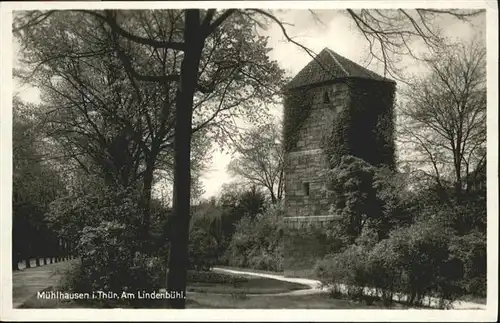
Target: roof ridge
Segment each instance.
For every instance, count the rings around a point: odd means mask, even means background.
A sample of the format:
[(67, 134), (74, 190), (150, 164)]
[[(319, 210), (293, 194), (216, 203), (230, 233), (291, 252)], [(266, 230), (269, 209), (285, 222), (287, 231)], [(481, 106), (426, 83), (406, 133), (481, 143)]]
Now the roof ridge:
[(346, 75), (346, 76), (350, 76), (350, 75), (345, 68), (338, 60), (335, 55), (336, 54), (334, 51), (327, 47), (325, 47), (325, 48), (330, 55), (338, 66), (339, 66)]
[(384, 75), (382, 75), (366, 67), (361, 64), (354, 61), (353, 60), (341, 55), (334, 51), (329, 48), (327, 48), (334, 58), (338, 61), (337, 56), (338, 56), (344, 60), (356, 65), (362, 69), (369, 75), (381, 78), (381, 79), (389, 81), (394, 81)]

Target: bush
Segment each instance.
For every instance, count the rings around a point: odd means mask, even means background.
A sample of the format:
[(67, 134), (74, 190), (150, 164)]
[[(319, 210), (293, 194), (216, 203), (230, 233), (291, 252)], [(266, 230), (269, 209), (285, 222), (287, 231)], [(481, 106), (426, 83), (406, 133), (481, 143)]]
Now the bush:
[(392, 232), (390, 237), (389, 242), (396, 251), (399, 257), (399, 263), (404, 274), (401, 284), (402, 291), (410, 295), (409, 304), (419, 303), (424, 296), (433, 296), (437, 297), (443, 301), (451, 301), (458, 297), (461, 292), (457, 283), (463, 274), (461, 264), (451, 257), (449, 251), (450, 239), (454, 233), (438, 222), (426, 221), (414, 224), (410, 227)]
[(316, 274), (324, 284), (335, 286), (335, 290), (345, 290), (348, 297), (355, 299), (361, 299), (363, 296), (363, 290), (367, 283), (367, 273), (365, 261), (367, 253), (362, 247), (356, 245), (352, 245), (343, 252), (326, 256), (324, 259), (317, 262), (315, 268), (315, 272)]
[(453, 257), (459, 260), (463, 266), (464, 274), (461, 283), (462, 288), (469, 294), (482, 297), (486, 297), (486, 235), (478, 231), (462, 236), (453, 237), (450, 246), (450, 251)]
[(189, 268), (197, 270), (209, 270), (216, 264), (218, 257), (218, 247), (217, 243), (213, 237), (209, 234), (207, 230), (199, 227), (196, 227), (191, 230), (190, 234), (189, 243)]
[(343, 252), (330, 255), (316, 264), (316, 273), (325, 284), (338, 285), (344, 284), (349, 297), (358, 299), (364, 296), (368, 290), (375, 289), (377, 295), (387, 303), (392, 302), (393, 296), (399, 292), (409, 296), (407, 300), (410, 305), (421, 305), (423, 300), (426, 296), (439, 298), (443, 307), (462, 294), (459, 284), (462, 274), (461, 263), (451, 256), (449, 249), (451, 233), (438, 223), (428, 222), (421, 222), (406, 228), (402, 228), (392, 231), (388, 239), (382, 240), (374, 246), (369, 246), (374, 242), (366, 237), (359, 238), (355, 244), (350, 246)]
[(241, 219), (236, 225), (234, 234), (224, 255), (224, 257), (228, 264), (232, 266), (243, 267), (273, 271), (283, 271), (283, 239), (282, 216), (282, 211), (279, 205), (268, 208), (264, 214), (258, 215), (254, 218), (246, 216)]
[[(136, 294), (139, 290), (148, 292), (157, 291), (164, 286), (166, 274), (164, 259), (149, 256), (133, 251), (137, 249), (133, 242), (132, 235), (125, 225), (115, 222), (101, 222), (98, 227), (86, 227), (82, 232), (78, 247), (81, 258), (81, 264), (70, 271), (65, 279), (65, 289), (75, 292), (90, 293), (97, 291), (114, 292), (120, 295), (124, 291)], [(112, 304), (123, 300), (107, 299), (109, 300), (99, 300), (104, 304)], [(123, 302), (133, 304), (139, 304), (142, 300), (129, 299)]]
[(394, 294), (399, 291), (402, 287), (401, 283), (402, 275), (401, 269), (403, 265), (396, 249), (391, 246), (391, 242), (388, 240), (383, 240), (375, 246), (370, 251), (366, 259), (367, 275), (367, 285), (375, 289), (377, 295), (380, 296), (384, 303), (388, 304), (392, 303)]
[(412, 195), (408, 189), (407, 177), (390, 169), (386, 168), (373, 166), (364, 160), (354, 156), (346, 155), (341, 158), (340, 163), (333, 168), (321, 173), (327, 178), (328, 183), (326, 191), (330, 196), (333, 210), (340, 218), (335, 224), (342, 232), (343, 239), (351, 245), (367, 226), (375, 230), (379, 240), (387, 238), (389, 233), (392, 229), (409, 223), (411, 219), (407, 204), (412, 200)]

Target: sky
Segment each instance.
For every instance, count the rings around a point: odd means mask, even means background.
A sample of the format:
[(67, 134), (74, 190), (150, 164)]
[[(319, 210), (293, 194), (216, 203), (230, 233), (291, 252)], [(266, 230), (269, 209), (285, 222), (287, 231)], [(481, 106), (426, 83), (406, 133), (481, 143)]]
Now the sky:
[[(280, 10), (276, 15), (285, 23), (287, 33), (296, 41), (317, 53), (326, 47), (349, 59), (378, 73), (383, 75), (383, 65), (373, 63), (367, 66), (368, 61), (370, 57), (368, 53), (369, 44), (358, 31), (352, 19), (346, 16), (344, 10), (315, 10), (315, 15), (311, 14), (307, 9)], [(271, 22), (265, 30), (259, 30), (259, 34), (269, 37), (268, 45), (272, 50), (269, 55), (272, 60), (276, 60), (289, 76), (294, 76), (312, 59), (304, 50), (286, 40), (281, 29), (278, 24)], [(207, 198), (218, 195), (223, 185), (239, 179), (230, 177), (226, 169), (232, 157), (229, 151), (223, 152), (214, 144), (212, 157), (206, 172), (202, 176), (204, 191), (202, 198)], [(466, 41), (476, 37), (484, 37), (485, 23), (485, 16), (476, 19), (470, 24), (449, 17), (443, 18), (437, 22), (445, 36), (452, 38), (456, 41)], [(38, 90), (28, 87), (20, 88), (16, 88), (24, 100), (35, 102), (39, 100)], [(404, 58), (401, 63), (412, 73), (420, 73), (422, 66), (410, 58)], [(276, 106), (271, 109), (271, 113), (277, 117), (282, 117), (283, 110), (282, 106)], [(15, 53), (17, 45), (13, 44)]]
[[(287, 33), (296, 41), (317, 53), (326, 47), (359, 64), (366, 67), (369, 59), (368, 52), (369, 44), (357, 30), (352, 20), (344, 14), (344, 10), (315, 10), (316, 16), (320, 22), (307, 10), (289, 10), (278, 15), (284, 21), (294, 26), (286, 25)], [(280, 65), (291, 76), (296, 75), (312, 58), (301, 48), (294, 44), (287, 41), (277, 23), (272, 23), (267, 30), (262, 31), (262, 35), (269, 36), (270, 58), (276, 60)], [(203, 181), (205, 188), (204, 198), (217, 195), (224, 184), (238, 179), (233, 178), (227, 173), (226, 168), (231, 159), (231, 154), (219, 152), (216, 147), (209, 170), (203, 177)], [(448, 17), (439, 22), (440, 28), (442, 25), (444, 35), (456, 41), (466, 41), (481, 36), (485, 29), (485, 18), (476, 18), (471, 25)], [(422, 66), (411, 59), (404, 59), (401, 64), (405, 64), (409, 72), (417, 74), (422, 70)], [(376, 65), (372, 63), (368, 68), (383, 75), (383, 65)], [(281, 116), (283, 112), (281, 105), (272, 110), (276, 116)]]

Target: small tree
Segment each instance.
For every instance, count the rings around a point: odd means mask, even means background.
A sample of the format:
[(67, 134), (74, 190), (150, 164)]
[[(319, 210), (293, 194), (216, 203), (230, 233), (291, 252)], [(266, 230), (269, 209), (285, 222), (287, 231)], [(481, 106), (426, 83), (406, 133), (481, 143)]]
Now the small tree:
[(282, 199), (284, 190), (284, 175), (283, 171), (284, 159), (281, 136), (281, 124), (266, 124), (250, 130), (240, 137), (235, 148), (237, 155), (228, 165), (228, 170), (232, 175), (240, 177), (249, 183), (263, 188), (269, 193), (272, 203), (276, 203)]

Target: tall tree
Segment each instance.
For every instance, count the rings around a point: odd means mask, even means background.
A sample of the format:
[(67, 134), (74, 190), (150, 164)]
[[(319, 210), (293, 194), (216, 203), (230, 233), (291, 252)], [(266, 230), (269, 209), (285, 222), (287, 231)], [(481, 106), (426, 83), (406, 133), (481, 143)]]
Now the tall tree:
[[(66, 15), (52, 16), (47, 20), (48, 24), (23, 35), (23, 41), (28, 47), (23, 52), (24, 61), (36, 66), (18, 70), (17, 75), (42, 89), (42, 104), (38, 112), (40, 118), (45, 121), (45, 134), (56, 144), (59, 155), (73, 161), (88, 174), (101, 174), (109, 185), (126, 187), (130, 185), (139, 186), (142, 192), (139, 201), (140, 207), (143, 211), (142, 224), (145, 242), (149, 230), (151, 193), (157, 171), (167, 175), (172, 172), (173, 130), (174, 115), (172, 107), (175, 92), (162, 84), (146, 83), (136, 93), (113, 50), (115, 45), (112, 33), (106, 29), (103, 22), (77, 12), (66, 12)], [(204, 137), (204, 129), (200, 128), (194, 137), (193, 156), (195, 168), (201, 167), (206, 156), (208, 142)], [(158, 72), (176, 68), (177, 56), (156, 53), (153, 68), (157, 68)], [(133, 50), (141, 52), (137, 45)], [(152, 66), (144, 63), (146, 69)], [(67, 49), (61, 53), (61, 47)], [(138, 57), (146, 56), (143, 52)]]
[(476, 42), (459, 45), (445, 56), (434, 57), (428, 61), (429, 73), (422, 77), (404, 92), (405, 101), (400, 111), (401, 117), (401, 142), (409, 157), (411, 164), (419, 168), (434, 179), (439, 187), (444, 190), (448, 184), (453, 186), (457, 197), (469, 191), (474, 180), (481, 172), (486, 162), (486, 50), (483, 44)]
[(284, 158), (282, 146), (280, 124), (271, 123), (256, 127), (243, 134), (237, 142), (235, 150), (237, 157), (232, 160), (228, 165), (228, 169), (231, 174), (241, 177), (250, 184), (258, 186), (266, 190), (271, 198), (272, 204), (282, 199), (284, 190), (283, 171)]

